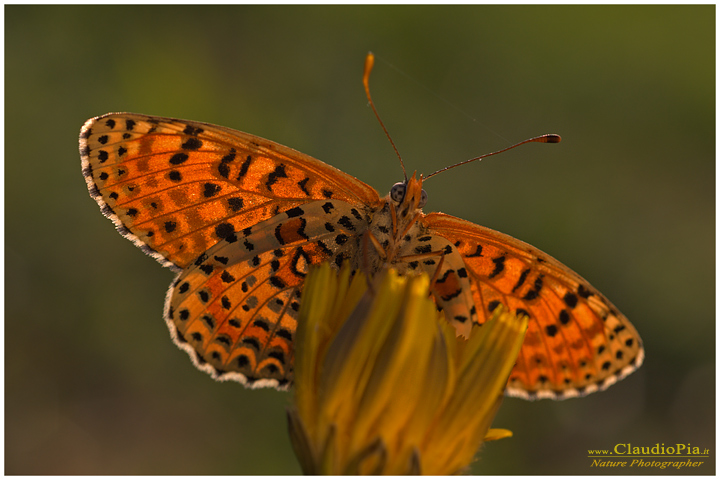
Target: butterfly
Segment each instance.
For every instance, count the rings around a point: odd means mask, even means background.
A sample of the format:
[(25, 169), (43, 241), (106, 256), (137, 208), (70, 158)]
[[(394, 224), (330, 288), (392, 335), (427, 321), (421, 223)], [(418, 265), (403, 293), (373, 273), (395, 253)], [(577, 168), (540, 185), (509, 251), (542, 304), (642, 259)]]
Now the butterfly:
[(575, 397), (602, 390), (636, 370), (645, 356), (637, 330), (606, 298), (572, 270), (538, 249), (504, 234), (443, 213), (422, 213), (428, 197), (422, 188), (424, 176), (415, 174), (392, 187), (384, 198), (371, 187), (334, 167), (299, 152), (257, 136), (206, 123), (128, 113), (110, 113), (85, 122), (79, 140), (83, 174), (91, 196), (120, 233), (162, 264), (178, 273), (166, 296), (164, 317), (175, 343), (189, 354), (195, 366), (219, 380), (235, 380), (249, 387), (271, 386), (285, 390), (292, 383), (293, 341), (304, 280), (310, 266), (327, 260), (337, 267), (348, 261), (354, 269), (374, 272), (389, 264), (402, 274), (427, 273), (432, 280), (432, 297), (459, 334), (468, 336), (472, 328), (485, 322), (499, 306), (530, 317), (526, 338), (507, 385), (506, 394), (529, 399)]

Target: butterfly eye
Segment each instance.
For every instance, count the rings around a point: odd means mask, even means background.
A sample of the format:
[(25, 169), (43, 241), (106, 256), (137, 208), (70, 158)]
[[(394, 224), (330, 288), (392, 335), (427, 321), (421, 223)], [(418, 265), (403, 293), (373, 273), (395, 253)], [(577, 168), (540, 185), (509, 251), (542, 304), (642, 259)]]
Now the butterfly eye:
[(421, 197), (418, 206), (418, 208), (421, 208), (425, 206), (427, 202), (428, 198), (428, 196), (425, 190), (423, 189), (421, 192)]
[(400, 182), (393, 185), (390, 192), (390, 196), (393, 201), (397, 203), (401, 203), (405, 197), (406, 189), (406, 184)]

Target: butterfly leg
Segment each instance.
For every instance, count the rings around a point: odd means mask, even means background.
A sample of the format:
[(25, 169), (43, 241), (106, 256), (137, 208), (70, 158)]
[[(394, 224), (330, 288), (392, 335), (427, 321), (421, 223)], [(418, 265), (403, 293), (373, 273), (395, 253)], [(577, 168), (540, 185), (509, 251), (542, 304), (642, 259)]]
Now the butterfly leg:
[(404, 262), (418, 261), (430, 259), (436, 257), (443, 257), (446, 253), (442, 250), (435, 251), (421, 254), (404, 255), (398, 257), (397, 256), (395, 260), (399, 262)]
[(382, 246), (380, 242), (371, 230), (367, 230), (363, 236), (363, 248), (364, 256), (367, 257), (369, 256), (368, 247), (368, 241), (372, 244), (377, 254), (380, 258), (382, 262), (387, 259), (387, 254), (385, 250)]
[(392, 232), (393, 237), (397, 239), (397, 224), (398, 226), (397, 215), (395, 210), (396, 209), (391, 206), (389, 209), (391, 218)]
[(414, 215), (410, 221), (406, 225), (401, 233), (396, 235), (396, 238), (400, 238), (404, 237), (415, 224), (419, 218), (420, 218), (421, 214), (419, 211), (418, 213)]

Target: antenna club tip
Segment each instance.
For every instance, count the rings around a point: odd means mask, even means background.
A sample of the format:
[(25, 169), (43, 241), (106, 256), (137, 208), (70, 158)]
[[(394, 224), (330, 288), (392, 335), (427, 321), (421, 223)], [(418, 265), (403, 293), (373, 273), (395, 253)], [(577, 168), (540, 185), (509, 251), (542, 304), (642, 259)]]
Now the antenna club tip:
[(368, 52), (368, 53), (365, 60), (364, 71), (364, 77), (370, 76), (369, 75), (374, 65), (374, 55), (372, 52)]
[(547, 143), (557, 143), (561, 142), (562, 139), (560, 135), (554, 134), (548, 134), (544, 136), (546, 140), (544, 141)]

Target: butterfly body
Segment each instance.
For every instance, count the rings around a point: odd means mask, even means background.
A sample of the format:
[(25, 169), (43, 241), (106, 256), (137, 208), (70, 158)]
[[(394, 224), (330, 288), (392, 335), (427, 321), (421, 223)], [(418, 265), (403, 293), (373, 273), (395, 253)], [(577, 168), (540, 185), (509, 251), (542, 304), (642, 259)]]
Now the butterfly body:
[(472, 328), (485, 322), (499, 305), (531, 318), (524, 345), (506, 392), (526, 398), (566, 398), (601, 390), (635, 370), (644, 358), (638, 333), (621, 313), (586, 281), (553, 258), (516, 239), (445, 214), (421, 212), (427, 196), (422, 189), (422, 175), (395, 185), (384, 199), (368, 185), (332, 167), (299, 152), (255, 136), (210, 124), (134, 114), (110, 114), (87, 121), (81, 132), (80, 143), (83, 171), (91, 195), (122, 234), (164, 265), (180, 272), (170, 287), (165, 304), (165, 319), (177, 345), (188, 352), (196, 366), (218, 379), (233, 379), (253, 387), (264, 386), (287, 387), (292, 382), (293, 340), (304, 279), (310, 265), (328, 261), (337, 267), (344, 262), (371, 274), (388, 265), (405, 274), (426, 272), (432, 280), (432, 296), (459, 334), (467, 336)]

